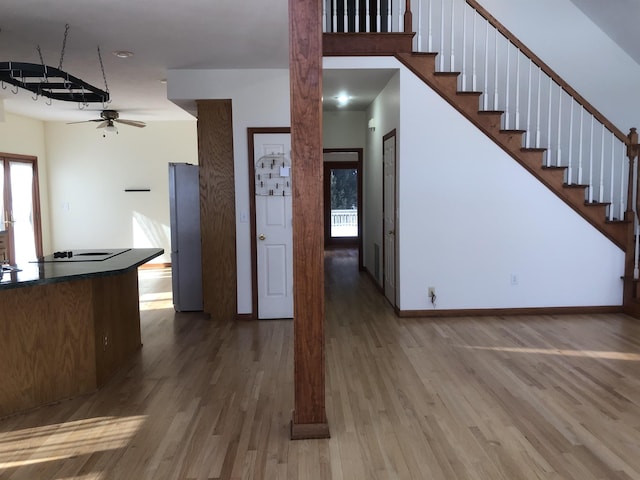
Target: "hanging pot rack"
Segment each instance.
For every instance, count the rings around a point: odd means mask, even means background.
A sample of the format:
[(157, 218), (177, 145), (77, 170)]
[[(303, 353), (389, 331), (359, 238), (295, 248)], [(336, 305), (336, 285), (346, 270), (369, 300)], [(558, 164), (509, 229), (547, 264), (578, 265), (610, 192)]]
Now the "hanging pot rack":
[(83, 104), (88, 103), (108, 103), (110, 99), (109, 92), (96, 87), (60, 69), (46, 65), (20, 62), (0, 62), (0, 80), (3, 84), (1, 88), (6, 89), (5, 83), (27, 90), (38, 96), (42, 96), (56, 100), (76, 102)]
[(99, 46), (97, 51), (103, 78), (105, 83), (105, 90), (96, 87), (62, 70), (62, 66), (66, 48), (66, 44), (70, 26), (66, 24), (58, 68), (45, 65), (39, 44), (37, 49), (41, 64), (18, 62), (0, 62), (0, 88), (7, 89), (6, 83), (15, 86), (14, 94), (18, 94), (18, 86), (35, 94), (34, 101), (40, 96), (62, 101), (78, 102), (81, 108), (89, 103), (101, 103), (105, 105), (111, 101), (101, 54)]

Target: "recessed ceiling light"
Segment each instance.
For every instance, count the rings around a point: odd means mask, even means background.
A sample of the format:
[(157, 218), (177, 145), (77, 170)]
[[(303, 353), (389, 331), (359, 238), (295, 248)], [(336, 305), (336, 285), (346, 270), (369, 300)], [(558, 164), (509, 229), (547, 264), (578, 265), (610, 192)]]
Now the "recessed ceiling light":
[(129, 51), (122, 50), (118, 50), (112, 52), (114, 56), (118, 57), (119, 58), (129, 58), (133, 56), (134, 55), (133, 52)]
[(348, 101), (352, 98), (350, 96), (345, 93), (343, 93), (335, 97), (336, 101), (337, 99), (338, 106), (344, 106), (350, 102)]

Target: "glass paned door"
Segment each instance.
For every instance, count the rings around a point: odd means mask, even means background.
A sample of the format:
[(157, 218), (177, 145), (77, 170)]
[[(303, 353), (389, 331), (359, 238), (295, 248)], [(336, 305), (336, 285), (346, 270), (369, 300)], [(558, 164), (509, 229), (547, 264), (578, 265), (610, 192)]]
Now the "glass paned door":
[(37, 259), (34, 219), (33, 190), (33, 167), (30, 163), (16, 162), (11, 161), (9, 164), (10, 168), (10, 178), (11, 204), (12, 208), (10, 220), (13, 230), (14, 260), (15, 264), (22, 264)]
[(0, 182), (2, 203), (0, 228), (5, 232), (8, 250), (8, 263), (13, 264), (22, 264), (35, 260), (42, 255), (42, 245), (39, 212), (39, 198), (37, 184), (37, 171), (35, 159), (15, 159), (14, 158), (0, 158)]
[(330, 177), (330, 191), (331, 207), (330, 234), (331, 238), (357, 237), (358, 233), (358, 213), (357, 178), (358, 172), (357, 168), (342, 168), (338, 167), (329, 169)]

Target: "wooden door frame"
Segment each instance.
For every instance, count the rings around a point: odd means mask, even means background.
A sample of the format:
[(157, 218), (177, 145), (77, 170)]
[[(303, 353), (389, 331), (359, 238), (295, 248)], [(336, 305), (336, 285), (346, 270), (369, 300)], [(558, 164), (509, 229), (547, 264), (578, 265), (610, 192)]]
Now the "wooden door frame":
[[(41, 209), (39, 187), (39, 181), (37, 157), (25, 155), (0, 152), (0, 159), (5, 162), (3, 179), (4, 183), (3, 193), (5, 210), (7, 206), (11, 207), (11, 199), (8, 195), (9, 187), (9, 177), (7, 174), (10, 162), (31, 163), (33, 171), (32, 186), (33, 222), (34, 234), (35, 252), (37, 257), (43, 257), (43, 244), (41, 218)], [(15, 259), (15, 248), (13, 235), (8, 237), (9, 255)]]
[(382, 273), (382, 292), (386, 299), (385, 284), (386, 275), (385, 262), (386, 254), (385, 233), (385, 186), (384, 163), (384, 144), (388, 139), (393, 138), (394, 142), (394, 213), (393, 211), (395, 236), (394, 243), (394, 263), (393, 267), (394, 273), (394, 303), (393, 307), (397, 312), (398, 300), (398, 271), (397, 267), (398, 261), (398, 236), (397, 209), (398, 194), (397, 181), (398, 172), (397, 141), (396, 129), (394, 129), (383, 136), (382, 141)]
[[(362, 203), (363, 183), (363, 148), (325, 148), (322, 153), (357, 153), (357, 161), (351, 161), (341, 162), (327, 161), (323, 162), (324, 174), (323, 186), (324, 192), (324, 230), (325, 246), (331, 246), (349, 244), (357, 244), (358, 248), (358, 266), (360, 271), (364, 270), (363, 257), (363, 207)], [(328, 169), (341, 167), (344, 165), (354, 165), (358, 172), (357, 181), (357, 199), (358, 231), (356, 243), (350, 238), (345, 240), (339, 239), (332, 239), (330, 235), (330, 186), (328, 182)], [(353, 167), (344, 167), (347, 168), (355, 168)]]
[(251, 245), (251, 275), (252, 297), (252, 313), (248, 315), (244, 315), (242, 319), (253, 320), (258, 320), (258, 286), (257, 263), (256, 214), (255, 189), (255, 159), (254, 150), (255, 144), (254, 137), (258, 134), (291, 134), (291, 127), (247, 127), (248, 145), (248, 169), (249, 191), (249, 205)]

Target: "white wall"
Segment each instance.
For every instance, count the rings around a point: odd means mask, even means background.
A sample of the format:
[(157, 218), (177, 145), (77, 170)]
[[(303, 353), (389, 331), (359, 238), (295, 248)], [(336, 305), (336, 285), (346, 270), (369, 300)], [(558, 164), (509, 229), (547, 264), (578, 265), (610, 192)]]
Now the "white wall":
[(640, 126), (640, 96), (637, 89), (640, 84), (640, 66), (601, 30), (569, 0), (479, 0), (480, 4), (546, 63), (588, 101), (600, 111), (620, 129), (626, 133), (631, 126)]
[[(401, 69), (401, 99), (399, 175), (399, 193), (400, 309), (417, 310), (431, 308), (427, 295), (428, 286), (436, 287), (437, 309), (508, 308), (567, 306), (616, 305), (622, 304), (622, 281), (624, 253), (571, 209), (478, 130), (439, 96), (406, 69)], [(512, 274), (517, 278), (517, 285), (512, 285)]]
[(337, 111), (323, 111), (323, 148), (364, 148), (366, 141), (367, 120), (365, 112), (361, 111), (354, 111), (341, 110)]
[[(402, 134), (399, 128), (400, 118), (400, 74), (396, 73), (391, 79), (367, 111), (367, 116), (374, 119), (376, 127), (374, 132), (368, 132), (367, 145), (367, 158), (363, 190), (365, 199), (365, 212), (364, 251), (363, 255), (365, 266), (375, 278), (375, 243), (379, 246), (378, 258), (379, 270), (377, 280), (382, 286), (382, 270), (383, 260), (382, 256), (383, 232), (382, 220), (383, 212), (383, 137), (395, 129), (397, 142)], [(397, 159), (400, 155), (400, 145), (397, 143)]]
[[(196, 121), (179, 122), (150, 122), (142, 129), (120, 126), (118, 135), (103, 135), (92, 123), (72, 125), (56, 122), (45, 122), (46, 151), (49, 167), (50, 205), (52, 247), (55, 251), (78, 248), (163, 247), (166, 253), (153, 262), (170, 262), (169, 202), (168, 195), (168, 162), (198, 163)], [(125, 193), (124, 188), (150, 188), (151, 192)]]
[[(402, 310), (432, 309), (427, 296), (427, 287), (436, 287), (437, 309), (513, 308), (558, 306), (621, 305), (624, 253), (585, 221), (479, 131), (428, 87), (393, 59), (353, 58), (325, 59), (325, 68), (397, 68), (401, 71), (388, 85), (385, 93), (374, 102), (371, 112), (381, 126), (367, 142), (368, 157), (381, 164), (381, 138), (389, 129), (397, 127), (398, 183), (399, 305)], [(381, 194), (382, 172), (369, 168), (370, 179), (364, 185), (369, 194)], [(380, 224), (368, 235), (381, 241)], [(381, 199), (379, 212), (373, 210), (364, 214), (381, 218)], [(399, 110), (393, 99), (399, 90)], [(511, 285), (511, 275), (516, 275), (517, 285)], [(395, 123), (395, 111), (399, 111), (399, 121)], [(371, 256), (366, 254), (366, 262), (372, 262)]]
[(0, 121), (0, 152), (33, 156), (37, 157), (41, 211), (42, 218), (41, 223), (43, 238), (43, 248), (45, 253), (51, 251), (52, 247), (50, 231), (49, 212), (49, 191), (47, 178), (48, 174), (48, 166), (45, 143), (44, 123), (41, 121), (4, 112), (4, 121)]
[[(234, 171), (236, 202), (236, 230), (238, 309), (239, 314), (251, 313), (252, 307), (251, 276), (251, 242), (249, 218), (248, 139), (247, 127), (286, 127), (290, 125), (289, 71), (285, 69), (263, 70), (245, 69), (247, 70), (172, 70), (168, 72), (168, 97), (184, 106), (191, 104), (197, 99), (232, 99), (232, 105), (234, 160)], [(246, 218), (246, 223), (240, 220)]]

